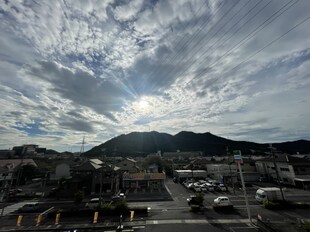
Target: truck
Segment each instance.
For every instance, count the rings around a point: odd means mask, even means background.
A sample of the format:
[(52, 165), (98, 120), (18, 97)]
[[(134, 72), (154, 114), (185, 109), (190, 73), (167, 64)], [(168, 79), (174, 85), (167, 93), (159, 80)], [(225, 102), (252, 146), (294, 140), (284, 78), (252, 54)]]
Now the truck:
[(281, 193), (280, 188), (274, 187), (267, 187), (265, 188), (259, 188), (256, 192), (255, 198), (258, 202), (263, 203), (266, 201), (273, 201), (282, 200), (282, 196)]

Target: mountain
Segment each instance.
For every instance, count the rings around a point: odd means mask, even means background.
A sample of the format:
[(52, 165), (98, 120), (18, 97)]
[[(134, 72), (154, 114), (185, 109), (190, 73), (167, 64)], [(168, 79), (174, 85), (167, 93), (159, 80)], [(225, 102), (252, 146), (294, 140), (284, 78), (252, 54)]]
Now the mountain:
[[(203, 151), (205, 155), (217, 155), (226, 154), (227, 146), (230, 152), (237, 149), (242, 151), (242, 154), (264, 154), (264, 152), (268, 151), (269, 144), (265, 144), (243, 141), (235, 141), (214, 135), (208, 132), (206, 133), (196, 133), (183, 131), (173, 136), (169, 134), (154, 131), (150, 132), (134, 132), (116, 137), (100, 145), (93, 148), (85, 153), (86, 156), (95, 156), (104, 154), (109, 156), (110, 155), (127, 156), (125, 155), (138, 156), (142, 156), (159, 151), (166, 152), (174, 152), (178, 150), (183, 151)], [(310, 141), (304, 140), (298, 140), (298, 141), (278, 143), (272, 145), (280, 151), (292, 154), (297, 152), (304, 153), (310, 153)]]

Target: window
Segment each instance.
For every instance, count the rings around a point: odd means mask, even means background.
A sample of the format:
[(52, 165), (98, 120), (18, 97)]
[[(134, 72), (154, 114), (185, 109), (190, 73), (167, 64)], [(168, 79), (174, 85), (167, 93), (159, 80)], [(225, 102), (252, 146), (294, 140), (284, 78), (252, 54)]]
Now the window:
[(280, 170), (283, 171), (289, 172), (289, 168), (282, 168), (281, 166)]

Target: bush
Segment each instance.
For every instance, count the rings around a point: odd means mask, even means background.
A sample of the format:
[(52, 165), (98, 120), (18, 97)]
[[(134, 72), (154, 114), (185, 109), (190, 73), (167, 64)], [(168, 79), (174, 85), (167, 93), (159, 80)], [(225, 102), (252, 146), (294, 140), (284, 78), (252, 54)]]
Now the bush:
[(84, 197), (84, 193), (81, 191), (77, 191), (74, 195), (74, 200), (75, 204), (79, 204), (83, 201)]
[(126, 201), (118, 201), (120, 202), (116, 202), (114, 206), (114, 209), (116, 213), (120, 214), (124, 214), (128, 212), (128, 208), (127, 203)]
[(308, 221), (305, 221), (304, 225), (304, 229), (308, 231), (310, 231), (310, 220), (306, 220)]
[(202, 205), (204, 200), (204, 193), (198, 192), (194, 195), (196, 195), (195, 201), (200, 205)]

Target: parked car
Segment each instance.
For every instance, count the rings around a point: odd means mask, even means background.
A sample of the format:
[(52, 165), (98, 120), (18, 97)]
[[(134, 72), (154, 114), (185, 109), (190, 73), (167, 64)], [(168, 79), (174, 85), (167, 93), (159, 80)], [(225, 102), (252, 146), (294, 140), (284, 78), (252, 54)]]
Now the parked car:
[(28, 203), (24, 205), (17, 210), (20, 212), (35, 212), (39, 210), (39, 203), (37, 202), (30, 202), (32, 203)]
[(218, 198), (214, 199), (214, 207), (225, 207), (232, 206), (232, 204), (229, 198), (225, 196), (219, 196), (221, 197), (216, 197)]
[(201, 192), (207, 192), (208, 191), (206, 187), (205, 186), (202, 186), (201, 188), (200, 186)]
[(197, 192), (201, 192), (202, 191), (200, 186), (194, 186), (194, 191)]
[(114, 195), (111, 199), (113, 202), (125, 200), (126, 197), (124, 193), (121, 193), (117, 195)]
[(215, 191), (222, 192), (226, 192), (227, 191), (227, 187), (223, 184), (220, 184), (215, 186)]
[(93, 198), (87, 203), (86, 203), (85, 207), (88, 208), (93, 209), (97, 207), (98, 207), (99, 203), (99, 198)]
[(207, 185), (205, 185), (208, 191), (210, 192), (214, 192), (214, 188), (212, 184), (208, 183), (205, 184)]

